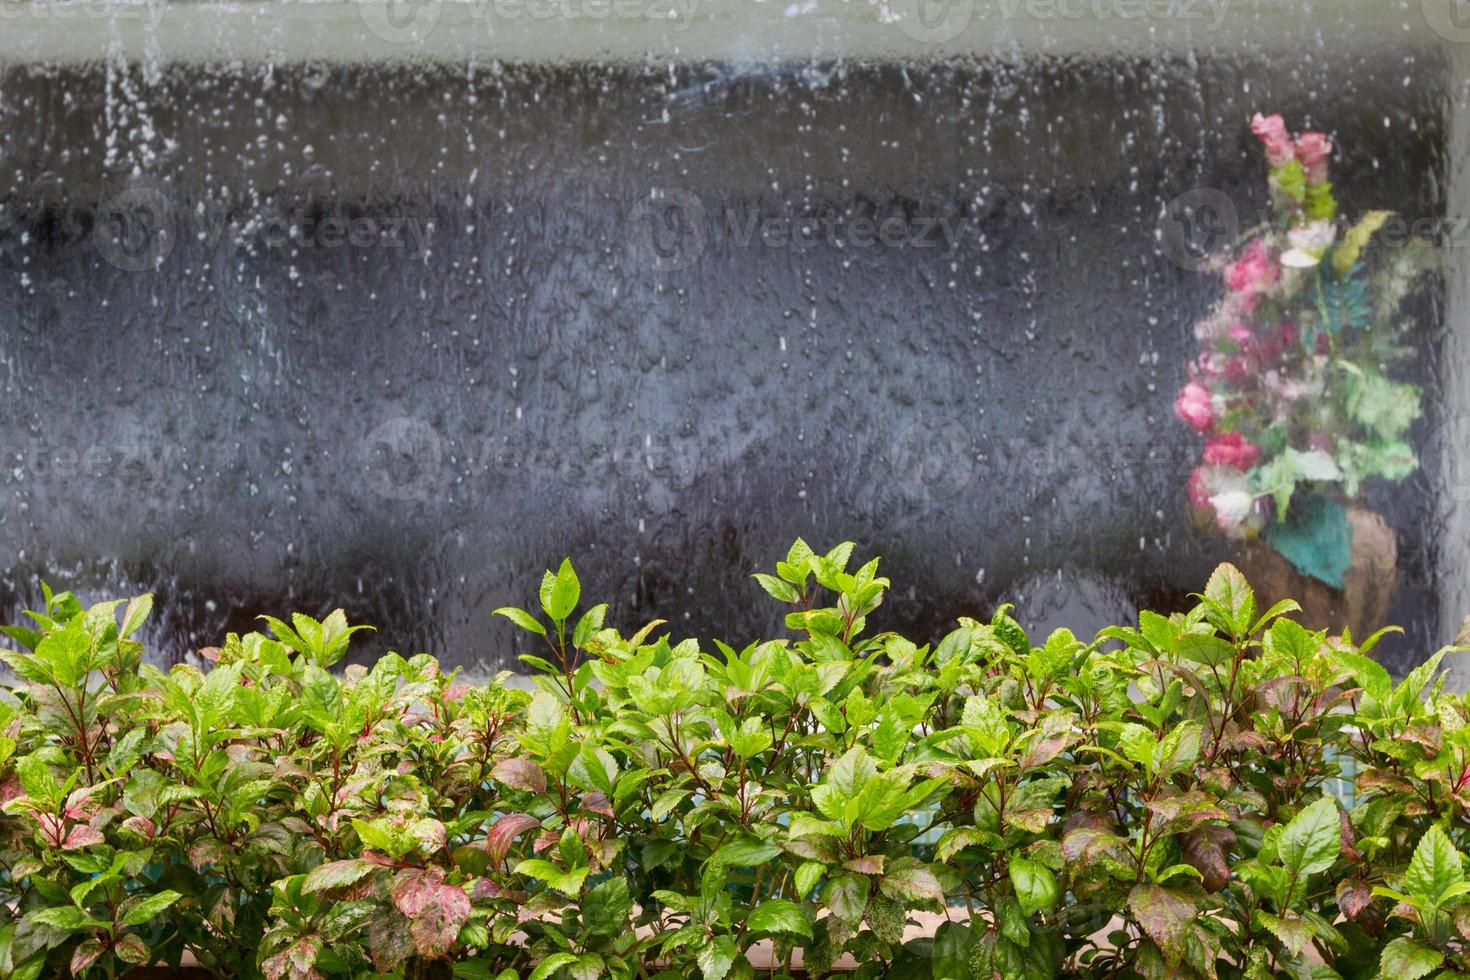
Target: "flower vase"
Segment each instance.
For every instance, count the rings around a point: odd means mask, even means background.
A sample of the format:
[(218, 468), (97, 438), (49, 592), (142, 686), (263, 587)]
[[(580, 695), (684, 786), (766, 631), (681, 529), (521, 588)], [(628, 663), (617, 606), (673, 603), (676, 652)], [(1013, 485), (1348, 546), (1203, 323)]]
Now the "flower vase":
[(1265, 540), (1257, 538), (1242, 543), (1235, 562), (1255, 589), (1261, 609), (1285, 597), (1298, 600), (1303, 610), (1292, 617), (1311, 630), (1326, 630), (1331, 635), (1338, 635), (1348, 628), (1357, 642), (1385, 626), (1398, 579), (1396, 534), (1381, 515), (1353, 504), (1345, 507), (1351, 534), (1350, 561), (1341, 589), (1300, 571)]

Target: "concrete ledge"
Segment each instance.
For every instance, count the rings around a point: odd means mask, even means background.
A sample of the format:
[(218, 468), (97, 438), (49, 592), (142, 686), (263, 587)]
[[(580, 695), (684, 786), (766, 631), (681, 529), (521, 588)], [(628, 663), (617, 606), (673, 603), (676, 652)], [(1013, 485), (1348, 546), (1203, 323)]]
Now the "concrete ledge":
[(1456, 0), (970, 0), (244, 0), (238, 3), (179, 0), (0, 0), (0, 64), (77, 62), (109, 58), (182, 61), (304, 61), (423, 60), (427, 61), (678, 60), (936, 59), (968, 56), (1018, 58), (1030, 55), (1151, 54), (1193, 50), (1218, 54), (1234, 51), (1299, 50), (1316, 45), (1364, 48), (1470, 42), (1470, 26), (1462, 31), (1447, 7)]

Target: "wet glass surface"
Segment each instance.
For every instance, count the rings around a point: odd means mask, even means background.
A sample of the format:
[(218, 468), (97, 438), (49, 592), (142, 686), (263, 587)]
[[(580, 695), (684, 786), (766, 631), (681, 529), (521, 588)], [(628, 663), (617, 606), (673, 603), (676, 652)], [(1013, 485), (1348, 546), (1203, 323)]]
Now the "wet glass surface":
[[(1246, 123), (1260, 109), (1334, 136), (1339, 199), (1352, 214), (1380, 206), (1428, 220), (1445, 215), (1450, 65), (1437, 47), (1410, 43), (1357, 47), (1303, 28), (1292, 56), (1201, 47), (1162, 54), (608, 63), (176, 62), (167, 57), (9, 65), (0, 80), (0, 613), (34, 603), (41, 578), (94, 599), (153, 589), (159, 597), (154, 640), (173, 657), (249, 625), (258, 612), (346, 610), (381, 630), (363, 649), (426, 650), (477, 668), (510, 664), (514, 635), (488, 613), (501, 604), (531, 604), (541, 569), (573, 555), (588, 595), (612, 602), (611, 621), (631, 628), (652, 617), (736, 642), (778, 627), (780, 610), (751, 583), (800, 533), (820, 547), (850, 537), (895, 580), (882, 624), (935, 638), (952, 619), (1016, 600), (1025, 623), (1089, 631), (1145, 605), (1179, 607), (1232, 545), (1190, 526), (1185, 484), (1200, 447), (1170, 409), (1196, 346), (1192, 326), (1219, 296), (1219, 278), (1189, 268), (1163, 231), (1171, 202), (1200, 187), (1223, 192), (1246, 217), (1267, 206), (1263, 162)], [(1372, 483), (1365, 498), (1397, 531), (1401, 580), (1389, 617), (1409, 630), (1383, 649), (1398, 670), (1438, 641), (1442, 297), (1432, 285), (1413, 303), (1414, 378), (1426, 386), (1428, 410), (1410, 432), (1426, 466), (1403, 484)]]

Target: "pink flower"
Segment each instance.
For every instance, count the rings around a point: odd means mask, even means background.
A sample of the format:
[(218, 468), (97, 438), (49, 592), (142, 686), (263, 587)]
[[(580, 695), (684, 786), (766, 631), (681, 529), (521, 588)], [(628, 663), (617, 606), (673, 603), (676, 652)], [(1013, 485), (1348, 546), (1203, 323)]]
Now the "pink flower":
[(1242, 323), (1236, 322), (1231, 325), (1228, 329), (1228, 336), (1243, 348), (1252, 340), (1254, 336), (1250, 328)]
[(1230, 357), (1226, 362), (1224, 376), (1228, 381), (1241, 382), (1253, 376), (1256, 372), (1255, 364), (1249, 358), (1242, 356)]
[(1265, 241), (1257, 238), (1248, 245), (1238, 261), (1227, 267), (1225, 275), (1226, 282), (1230, 289), (1242, 295), (1243, 299), (1252, 300), (1258, 293), (1276, 283), (1280, 273), (1271, 261), (1269, 249)]
[(1274, 114), (1268, 117), (1257, 113), (1253, 118), (1251, 124), (1252, 131), (1265, 145), (1268, 163), (1274, 168), (1290, 163), (1295, 158), (1293, 142), (1285, 127), (1282, 115)]
[(1309, 183), (1318, 184), (1326, 182), (1328, 174), (1328, 161), (1334, 149), (1333, 145), (1326, 135), (1318, 132), (1309, 132), (1301, 135), (1295, 142), (1295, 156), (1302, 163)]
[(1207, 381), (1224, 376), (1227, 360), (1225, 355), (1212, 351), (1205, 351), (1200, 354), (1199, 358), (1188, 365), (1188, 373), (1191, 380), (1202, 380)]
[(1260, 455), (1259, 448), (1246, 442), (1243, 436), (1237, 432), (1214, 435), (1208, 440), (1203, 454), (1204, 462), (1208, 465), (1237, 467), (1242, 470), (1247, 470), (1254, 466)]
[(1291, 402), (1320, 394), (1322, 387), (1320, 380), (1316, 381), (1292, 377), (1271, 369), (1263, 378), (1264, 387), (1273, 395), (1284, 402)]
[(1208, 388), (1196, 382), (1189, 382), (1180, 391), (1174, 404), (1175, 414), (1197, 432), (1203, 434), (1213, 425), (1214, 417), (1211, 394)]
[(1193, 505), (1198, 508), (1204, 508), (1210, 506), (1209, 501), (1211, 494), (1208, 481), (1209, 473), (1206, 467), (1196, 467), (1191, 473), (1188, 482), (1188, 495)]

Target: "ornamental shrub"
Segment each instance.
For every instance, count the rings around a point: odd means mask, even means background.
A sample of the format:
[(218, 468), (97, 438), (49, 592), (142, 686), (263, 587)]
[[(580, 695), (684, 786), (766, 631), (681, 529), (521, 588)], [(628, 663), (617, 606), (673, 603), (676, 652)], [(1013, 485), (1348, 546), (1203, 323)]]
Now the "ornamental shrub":
[[(850, 570), (850, 543), (819, 555), (799, 541), (759, 586), (787, 607), (788, 637), (736, 647), (670, 638), (656, 621), (628, 635), (607, 625), (604, 604), (579, 612), (580, 585), (569, 561), (541, 582), (536, 611), (499, 609), (531, 641), (535, 691), (462, 683), (424, 654), (333, 671), (356, 630), (339, 610), (320, 622), (299, 614), (205, 652), (213, 669), (150, 666), (136, 637), (152, 600), (82, 607), (72, 594), (50, 594), (27, 626), (9, 628), (14, 688), (0, 704), (0, 973), (11, 977), (116, 976), (142, 964), (178, 965), (188, 955), (220, 977), (752, 978), (751, 946), (769, 941), (770, 976), (823, 975), (845, 961), (866, 977), (1415, 977), (1469, 972), (1470, 708), (1435, 678), (1444, 650), (1397, 683), (1370, 656), (1376, 640), (1311, 632), (1292, 621), (1293, 602), (1261, 610), (1238, 570), (1221, 565), (1188, 613), (1151, 614), (1083, 641), (1064, 629), (1034, 642), (1006, 608), (986, 622), (965, 619), (933, 646), (866, 626), (889, 586), (874, 561)], [(916, 912), (940, 913), (942, 925), (917, 939), (906, 926)]]

